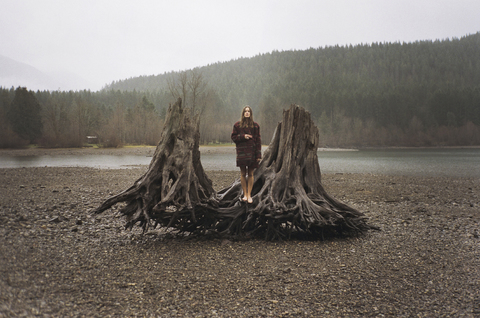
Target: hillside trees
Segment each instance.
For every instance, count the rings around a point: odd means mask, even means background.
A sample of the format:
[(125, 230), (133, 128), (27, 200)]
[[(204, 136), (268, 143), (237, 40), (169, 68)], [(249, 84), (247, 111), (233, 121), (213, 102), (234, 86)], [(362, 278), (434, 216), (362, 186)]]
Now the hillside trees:
[[(441, 131), (467, 131), (461, 128), (471, 124), (480, 128), (480, 33), (459, 38), (431, 41), (420, 41), (409, 43), (378, 43), (343, 46), (336, 46), (298, 51), (275, 51), (250, 58), (245, 58), (209, 65), (199, 69), (211, 88), (217, 92), (227, 112), (234, 113), (247, 103), (256, 110), (268, 96), (274, 96), (279, 102), (276, 107), (282, 108), (294, 102), (308, 109), (317, 123), (323, 114), (332, 121), (355, 122), (356, 132), (351, 135), (350, 130), (340, 131), (333, 125), (323, 135), (331, 141), (330, 146), (343, 146), (359, 141), (358, 135), (362, 132), (361, 145), (380, 146), (410, 145), (412, 120), (421, 124), (422, 133), (415, 143), (419, 145), (453, 145), (437, 133)], [(133, 81), (123, 81), (112, 86), (133, 90), (152, 89), (153, 85), (162, 90), (165, 74)], [(258, 118), (266, 115), (256, 112)], [(467, 138), (460, 138), (464, 145)], [(263, 127), (269, 124), (260, 122)]]
[(39, 139), (42, 134), (42, 130), (43, 126), (41, 118), (41, 106), (34, 94), (23, 87), (18, 87), (15, 91), (15, 95), (13, 100), (7, 113), (7, 117), (13, 131), (20, 137), (32, 143)]
[(184, 106), (192, 109), (192, 112), (199, 115), (201, 119), (200, 124), (200, 142), (205, 144), (212, 142), (231, 142), (230, 137), (231, 128), (235, 119), (231, 116), (234, 112), (229, 112), (225, 106), (224, 102), (219, 97), (216, 91), (209, 87), (208, 83), (199, 69), (192, 69), (194, 70), (181, 72), (176, 75), (172, 74), (167, 79), (168, 89), (172, 98), (176, 99), (181, 98)]
[(95, 107), (92, 103), (85, 99), (81, 98), (77, 98), (77, 99), (73, 101), (72, 108), (73, 113), (70, 120), (74, 133), (73, 137), (74, 145), (78, 147), (82, 146), (86, 139), (86, 136), (90, 135), (94, 135), (95, 129), (99, 126), (99, 122), (100, 116), (98, 116), (99, 109)]
[(41, 104), (41, 111), (35, 112), (29, 112), (27, 116), (14, 117), (10, 111), (13, 106), (13, 101), (18, 90), (0, 88), (0, 147), (18, 147), (30, 142), (30, 139), (24, 139), (25, 133), (21, 135), (13, 130), (10, 124), (14, 118), (27, 119), (31, 116), (36, 120), (37, 128), (36, 133), (41, 132), (36, 140), (39, 145), (49, 147), (79, 147), (85, 145), (88, 135), (96, 136), (103, 146), (115, 147), (124, 144), (145, 144), (154, 145), (158, 142), (163, 123), (166, 100), (166, 95), (162, 93), (103, 91), (98, 92), (82, 91), (75, 92), (43, 91), (32, 92), (21, 88), (22, 93), (27, 92), (38, 100), (37, 108)]
[[(250, 105), (261, 127), (264, 140), (268, 141), (273, 132), (273, 123), (279, 120), (273, 117), (294, 102), (309, 111), (320, 130), (320, 145), (332, 147), (401, 146), (463, 146), (478, 145), (478, 138), (469, 138), (470, 133), (480, 130), (480, 33), (459, 38), (439, 41), (419, 41), (411, 43), (378, 43), (343, 46), (332, 46), (301, 51), (276, 51), (251, 57), (218, 63), (181, 72), (174, 72), (151, 76), (143, 76), (115, 82), (98, 92), (33, 92), (42, 107), (43, 136), (39, 143), (48, 146), (82, 145), (81, 136), (85, 134), (98, 135), (105, 144), (145, 143), (154, 144), (158, 131), (149, 136), (138, 127), (147, 124), (139, 118), (146, 115), (151, 121), (150, 131), (161, 126), (168, 105), (180, 97), (202, 117), (200, 129), (201, 143), (230, 142), (229, 133), (243, 106)], [(141, 107), (143, 96), (154, 105), (154, 112), (150, 113)], [(10, 106), (15, 90), (1, 89)], [(2, 125), (2, 134), (8, 136), (8, 129)], [(9, 140), (18, 135), (11, 130)], [(5, 113), (0, 120), (7, 120)]]
[(122, 103), (117, 102), (113, 107), (105, 111), (106, 113), (106, 117), (99, 131), (99, 135), (101, 136), (101, 143), (106, 147), (117, 147), (122, 146), (125, 142), (127, 138), (125, 107)]
[(156, 112), (154, 104), (145, 97), (144, 95), (141, 100), (133, 108), (129, 108), (124, 115), (125, 116), (126, 130), (126, 135), (124, 135), (124, 142), (134, 144), (142, 144), (155, 145), (158, 141), (160, 136), (162, 124), (158, 113)]
[(70, 134), (69, 110), (62, 101), (50, 97), (48, 102), (44, 103), (43, 113), (44, 131), (42, 140), (42, 144), (52, 147), (64, 147), (72, 144), (69, 141), (71, 133)]
[(202, 109), (200, 124), (200, 144), (231, 142), (230, 136), (233, 124), (237, 119), (236, 114), (231, 113), (225, 108), (223, 103), (216, 92), (209, 88), (206, 91), (204, 101), (205, 105)]
[(262, 128), (262, 138), (266, 145), (272, 138), (278, 123), (281, 119), (281, 114), (278, 110), (283, 108), (280, 100), (271, 95), (268, 95), (262, 99), (258, 108), (258, 117), (257, 112), (253, 115), (255, 120), (262, 123), (261, 130)]
[(202, 72), (197, 68), (190, 71), (183, 71), (175, 75), (173, 74), (167, 78), (168, 89), (174, 99), (182, 98), (185, 107), (190, 107), (195, 112), (202, 113), (206, 105), (205, 100), (206, 98), (205, 93), (208, 86), (206, 81), (203, 76)]
[(28, 141), (20, 137), (13, 131), (9, 121), (7, 117), (7, 113), (9, 112), (11, 103), (15, 94), (15, 90), (13, 88), (9, 90), (6, 89), (0, 90), (0, 148), (10, 148), (21, 147), (29, 143)]

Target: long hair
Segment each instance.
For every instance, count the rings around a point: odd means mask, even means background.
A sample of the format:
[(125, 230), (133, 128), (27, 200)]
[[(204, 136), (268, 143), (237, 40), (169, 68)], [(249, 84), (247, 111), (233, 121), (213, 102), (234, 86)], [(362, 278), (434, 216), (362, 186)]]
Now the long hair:
[[(243, 109), (242, 111), (240, 123), (240, 127), (245, 128), (252, 128), (254, 127), (253, 114), (252, 110), (250, 106), (246, 105)], [(248, 117), (248, 118), (244, 116), (245, 110), (248, 108), (250, 111), (250, 117)]]

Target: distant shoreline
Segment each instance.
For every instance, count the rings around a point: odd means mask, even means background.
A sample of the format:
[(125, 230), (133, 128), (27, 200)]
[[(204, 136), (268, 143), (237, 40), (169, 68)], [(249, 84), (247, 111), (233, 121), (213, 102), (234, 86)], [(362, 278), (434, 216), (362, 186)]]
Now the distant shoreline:
[[(126, 147), (114, 148), (96, 148), (92, 147), (74, 148), (42, 148), (38, 147), (15, 149), (0, 149), (0, 156), (42, 156), (50, 155), (54, 156), (69, 155), (128, 155), (153, 156), (156, 146), (124, 146)], [(321, 147), (317, 150), (323, 152), (336, 151), (346, 151), (377, 150), (426, 149), (480, 149), (480, 146), (451, 146), (447, 147), (373, 147), (351, 148), (327, 148)], [(235, 145), (210, 145), (200, 146), (200, 153), (219, 154), (229, 154), (235, 151)], [(263, 145), (261, 149), (266, 150), (269, 145)]]

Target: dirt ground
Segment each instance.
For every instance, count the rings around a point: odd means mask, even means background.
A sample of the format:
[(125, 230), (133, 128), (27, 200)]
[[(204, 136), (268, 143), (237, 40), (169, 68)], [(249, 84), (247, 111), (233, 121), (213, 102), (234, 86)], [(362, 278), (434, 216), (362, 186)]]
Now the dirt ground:
[[(382, 228), (358, 237), (329, 239), (322, 241), (290, 241), (284, 242), (209, 240), (188, 240), (171, 237), (158, 229), (142, 234), (140, 229), (124, 230), (124, 221), (113, 208), (96, 217), (88, 213), (106, 198), (127, 188), (146, 171), (146, 166), (127, 169), (41, 168), (0, 169), (0, 317), (120, 317), (129, 316), (162, 317), (351, 317), (361, 316), (384, 317), (480, 317), (480, 180), (467, 178), (415, 177), (360, 174), (327, 174), (322, 176), (327, 192), (364, 212), (372, 224)], [(237, 177), (237, 173), (229, 171), (206, 171), (217, 190), (227, 186)]]

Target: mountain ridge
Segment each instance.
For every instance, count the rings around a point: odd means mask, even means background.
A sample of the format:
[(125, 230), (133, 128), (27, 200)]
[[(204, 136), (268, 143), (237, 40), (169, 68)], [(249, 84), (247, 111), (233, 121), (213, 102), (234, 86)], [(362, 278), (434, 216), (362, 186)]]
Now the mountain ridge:
[(58, 71), (44, 72), (29, 64), (18, 61), (6, 56), (0, 55), (0, 86), (5, 88), (18, 87), (25, 87), (34, 91), (38, 90), (42, 91), (44, 90), (53, 91), (62, 90), (66, 91), (73, 90), (83, 90), (91, 85), (88, 81), (73, 73), (64, 71)]

